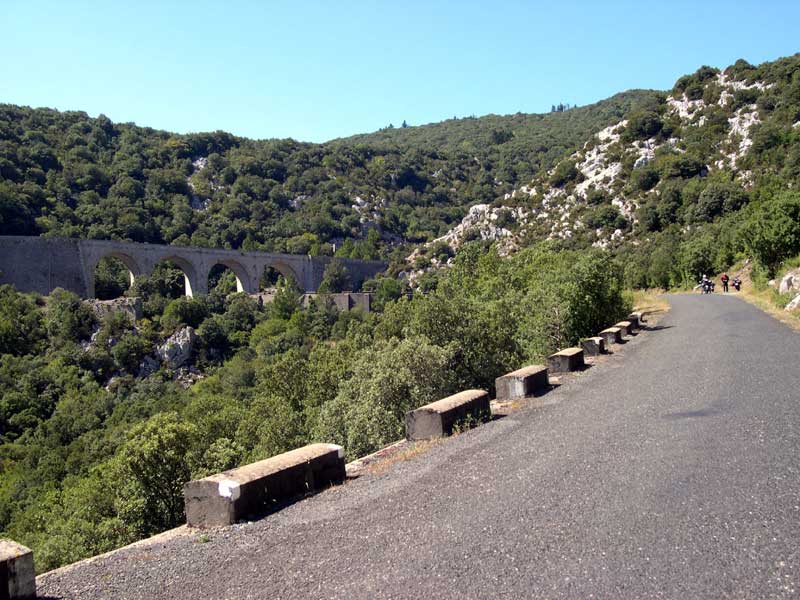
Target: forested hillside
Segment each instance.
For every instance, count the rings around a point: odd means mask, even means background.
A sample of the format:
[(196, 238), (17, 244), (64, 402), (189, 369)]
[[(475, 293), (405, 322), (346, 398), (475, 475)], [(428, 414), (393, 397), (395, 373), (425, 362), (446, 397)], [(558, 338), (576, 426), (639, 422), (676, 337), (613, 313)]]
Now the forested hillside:
[[(324, 296), (303, 309), (292, 281), (277, 280), (274, 301), (265, 305), (236, 290), (230, 276), (215, 277), (209, 295), (183, 299), (182, 273), (163, 267), (124, 293), (142, 299), (143, 317), (135, 321), (122, 313), (100, 316), (73, 294), (58, 290), (45, 299), (0, 285), (0, 531), (36, 550), (38, 568), (46, 569), (121, 545), (181, 523), (183, 481), (316, 441), (341, 443), (352, 459), (401, 437), (404, 411), (466, 387), (491, 389), (495, 378), (613, 323), (631, 307), (625, 288), (688, 286), (700, 275), (747, 263), (755, 285), (763, 285), (800, 252), (800, 63), (799, 55), (754, 67), (741, 60), (724, 71), (704, 66), (665, 92), (627, 92), (595, 105), (547, 114), (456, 119), (428, 126), (393, 128), (324, 144), (245, 140), (223, 133), (176, 135), (84, 115), (4, 105), (0, 107), (0, 234), (93, 237), (164, 243), (388, 258), (417, 288), (410, 296), (392, 276), (366, 284), (377, 292), (373, 312), (337, 312)], [(103, 264), (97, 278), (111, 297), (126, 289), (125, 273)], [(192, 340), (180, 365), (166, 360), (163, 348), (178, 340)], [(328, 273), (329, 289), (341, 289), (347, 274)]]
[[(286, 140), (253, 141), (222, 132), (177, 135), (78, 113), (0, 105), (0, 234), (50, 235), (306, 253), (332, 253), (334, 243), (340, 255), (361, 258), (388, 257), (392, 251), (385, 243), (424, 242), (446, 231), (453, 222), (461, 219), (470, 204), (493, 201), (580, 145), (593, 132), (621, 118), (634, 103), (653, 94), (630, 91), (598, 104), (561, 113), (460, 119), (430, 126), (399, 129), (318, 145)], [(365, 239), (369, 228), (378, 229), (384, 244), (351, 244)]]

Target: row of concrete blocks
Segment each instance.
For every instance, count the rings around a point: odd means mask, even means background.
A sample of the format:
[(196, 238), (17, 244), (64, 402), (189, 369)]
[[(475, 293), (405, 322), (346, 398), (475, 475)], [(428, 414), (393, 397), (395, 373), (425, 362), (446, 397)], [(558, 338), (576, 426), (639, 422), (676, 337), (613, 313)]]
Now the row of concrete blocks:
[[(549, 388), (549, 373), (561, 373), (577, 371), (585, 366), (584, 355), (598, 355), (606, 351), (608, 345), (622, 342), (625, 335), (631, 335), (637, 331), (644, 320), (640, 312), (630, 313), (627, 320), (603, 331), (597, 336), (582, 340), (581, 347), (567, 348), (549, 356), (547, 365), (530, 365), (497, 378), (495, 382), (496, 399), (505, 401), (533, 396)], [(450, 435), (459, 424), (484, 421), (491, 417), (489, 394), (484, 390), (467, 390), (409, 412), (406, 417), (406, 438), (413, 441), (429, 439)]]
[[(340, 446), (329, 444), (313, 444), (265, 460), (187, 483), (184, 488), (185, 510), (188, 526), (207, 527), (229, 525), (248, 517), (265, 514), (308, 493), (343, 481), (346, 475), (343, 450)], [(640, 315), (632, 314), (629, 319), (603, 332), (582, 348), (569, 348), (549, 356), (547, 366), (531, 365), (496, 379), (497, 398), (501, 400), (535, 395), (549, 386), (548, 372), (566, 372), (578, 370), (584, 366), (584, 353), (593, 354), (604, 351), (606, 339), (611, 343), (619, 342), (623, 334), (631, 334), (639, 325)], [(486, 390), (467, 390), (408, 412), (406, 416), (406, 438), (411, 441), (431, 439), (450, 435), (458, 429), (491, 419), (490, 397)]]
[[(343, 481), (346, 477), (343, 448), (332, 444), (312, 444), (277, 456), (235, 469), (189, 482), (184, 486), (185, 513), (189, 527), (209, 527), (230, 525), (249, 517), (264, 515), (304, 495)], [(548, 365), (531, 365), (499, 377), (495, 381), (497, 400), (506, 400), (533, 396), (549, 387), (548, 372), (570, 372), (584, 367), (584, 354), (595, 355), (605, 351), (606, 345), (622, 342), (622, 336), (633, 334), (643, 321), (641, 313), (632, 313), (627, 320), (603, 331), (598, 336), (582, 340), (582, 348), (567, 348), (548, 357)], [(486, 421), (491, 417), (489, 393), (484, 390), (467, 390), (409, 412), (406, 417), (406, 437), (410, 440), (430, 439), (450, 435), (459, 428)], [(35, 598), (35, 577), (33, 555), (29, 549), (9, 540), (0, 540), (0, 597), (15, 600)]]

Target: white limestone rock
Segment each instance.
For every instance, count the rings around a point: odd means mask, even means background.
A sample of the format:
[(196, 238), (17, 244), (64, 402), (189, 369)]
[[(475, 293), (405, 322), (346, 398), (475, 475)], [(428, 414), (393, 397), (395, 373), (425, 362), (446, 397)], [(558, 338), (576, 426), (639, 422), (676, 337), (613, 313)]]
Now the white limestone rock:
[(109, 315), (119, 313), (123, 313), (129, 316), (134, 323), (143, 317), (141, 297), (122, 297), (111, 300), (96, 300), (98, 299), (87, 300), (97, 318), (102, 321)]
[(778, 292), (781, 294), (787, 294), (796, 291), (800, 291), (800, 269), (797, 269), (785, 274), (778, 285)]
[(196, 335), (193, 327), (185, 326), (180, 329), (167, 339), (164, 344), (158, 347), (157, 352), (158, 357), (171, 368), (175, 369), (181, 367), (189, 361), (191, 357), (194, 343), (196, 339)]

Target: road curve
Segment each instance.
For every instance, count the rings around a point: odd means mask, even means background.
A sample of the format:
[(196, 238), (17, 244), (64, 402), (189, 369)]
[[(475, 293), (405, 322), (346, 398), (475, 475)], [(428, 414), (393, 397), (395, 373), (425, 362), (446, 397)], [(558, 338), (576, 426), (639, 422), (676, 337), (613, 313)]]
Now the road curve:
[(257, 522), (212, 532), (206, 544), (195, 533), (143, 549), (134, 548), (38, 578), (40, 594), (54, 598), (279, 598), (283, 599), (476, 598), (787, 598), (800, 596), (800, 335), (735, 297), (682, 295), (669, 298), (673, 308), (655, 330), (641, 334), (610, 360), (573, 378), (547, 395), (548, 406), (521, 410), (433, 447), (424, 455), (322, 493)]

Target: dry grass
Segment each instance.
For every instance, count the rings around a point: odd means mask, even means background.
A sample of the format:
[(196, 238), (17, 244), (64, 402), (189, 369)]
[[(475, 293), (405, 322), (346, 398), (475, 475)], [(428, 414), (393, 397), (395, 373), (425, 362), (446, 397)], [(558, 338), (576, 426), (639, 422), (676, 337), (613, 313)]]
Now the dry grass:
[[(788, 312), (782, 307), (789, 302), (788, 298), (779, 296), (775, 288), (767, 287), (759, 290), (752, 281), (752, 263), (746, 262), (743, 264), (735, 265), (729, 273), (732, 278), (738, 276), (742, 281), (742, 290), (738, 293), (738, 297), (753, 305), (782, 322), (800, 331), (800, 310)], [(788, 268), (796, 265), (797, 258), (787, 264)], [(780, 281), (780, 276), (776, 279)]]
[(770, 315), (795, 329), (800, 331), (800, 310), (795, 310), (790, 312), (775, 304), (775, 297), (777, 293), (773, 288), (769, 288), (762, 290), (758, 290), (750, 286), (742, 290), (738, 295), (739, 297), (760, 309)]
[(642, 311), (646, 314), (656, 314), (668, 312), (670, 308), (669, 303), (662, 296), (665, 290), (657, 289), (649, 289), (647, 290), (636, 290), (632, 292), (634, 310), (638, 311)]
[(432, 448), (442, 443), (446, 438), (443, 437), (430, 440), (412, 442), (407, 446), (389, 456), (368, 464), (364, 470), (370, 474), (379, 474), (383, 473), (391, 467), (398, 463), (407, 461), (417, 457), (425, 453)]

